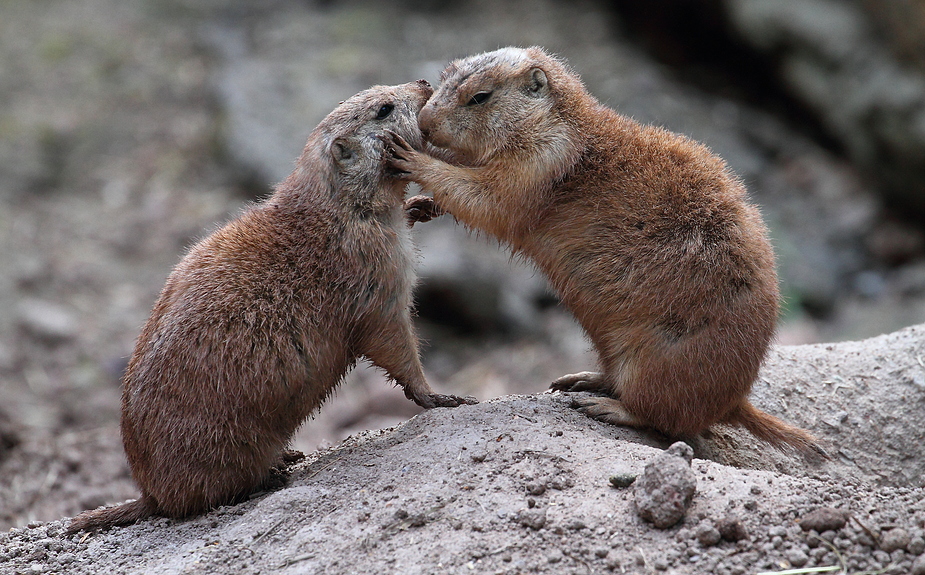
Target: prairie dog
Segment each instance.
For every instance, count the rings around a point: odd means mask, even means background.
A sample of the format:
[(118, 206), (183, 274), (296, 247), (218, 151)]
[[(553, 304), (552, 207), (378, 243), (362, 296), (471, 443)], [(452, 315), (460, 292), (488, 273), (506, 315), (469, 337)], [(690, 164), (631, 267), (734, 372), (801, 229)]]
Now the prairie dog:
[(536, 48), (507, 48), (454, 61), (442, 73), (441, 84), (418, 116), (423, 135), (450, 163), (420, 151), (397, 135), (392, 135), (392, 166), (433, 194), (436, 204), (465, 224), (491, 234), (537, 265), (585, 330), (599, 356), (601, 371), (563, 376), (551, 385), (555, 390), (587, 390), (606, 394), (577, 402), (585, 413), (609, 423), (654, 428), (672, 436), (692, 436), (719, 422), (740, 425), (779, 448), (822, 453), (813, 436), (754, 408), (746, 399), (774, 334), (779, 298), (774, 257), (759, 211), (747, 202), (745, 189), (721, 160), (701, 144), (660, 128), (641, 125), (605, 106), (588, 93), (578, 76), (562, 61)]
[(405, 396), (426, 408), (473, 403), (472, 399), (433, 393), (423, 374), (410, 315), (413, 257), (403, 202), (406, 183), (388, 172), (383, 135), (387, 129), (420, 144), (416, 115), (433, 91), (425, 81), (390, 87), (376, 86), (349, 98), (328, 115), (311, 134), (292, 174), (277, 186), (273, 194), (194, 246), (171, 273), (140, 336), (123, 380), (121, 431), (127, 457), (142, 498), (114, 508), (82, 513), (70, 522), (69, 533), (131, 523), (151, 515), (185, 517), (243, 498), (261, 485), (297, 428), (320, 405), (361, 357), (367, 358), (404, 389)]

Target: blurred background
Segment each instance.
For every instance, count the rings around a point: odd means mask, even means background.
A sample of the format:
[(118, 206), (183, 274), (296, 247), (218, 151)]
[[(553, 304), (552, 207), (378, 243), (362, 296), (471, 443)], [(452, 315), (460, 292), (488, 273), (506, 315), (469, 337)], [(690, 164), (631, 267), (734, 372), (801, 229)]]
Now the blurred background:
[[(0, 429), (0, 528), (51, 518), (135, 496), (118, 439), (119, 375), (165, 278), (190, 244), (269, 192), (291, 169), (312, 127), (340, 101), (371, 84), (396, 84), (423, 78), (435, 83), (448, 60), (508, 45), (539, 45), (566, 58), (601, 101), (642, 122), (658, 124), (704, 141), (742, 177), (772, 230), (784, 295), (779, 342), (789, 344), (864, 338), (925, 321), (925, 0), (674, 0), (362, 1), (0, 0)], [(416, 295), (427, 377), (439, 391), (475, 395), (483, 400), (507, 393), (539, 393), (558, 375), (595, 367), (586, 340), (539, 275), (493, 242), (467, 233), (448, 217), (415, 227), (421, 281)], [(375, 370), (360, 366), (294, 441), (303, 451), (330, 444), (360, 429), (394, 425), (417, 410)]]

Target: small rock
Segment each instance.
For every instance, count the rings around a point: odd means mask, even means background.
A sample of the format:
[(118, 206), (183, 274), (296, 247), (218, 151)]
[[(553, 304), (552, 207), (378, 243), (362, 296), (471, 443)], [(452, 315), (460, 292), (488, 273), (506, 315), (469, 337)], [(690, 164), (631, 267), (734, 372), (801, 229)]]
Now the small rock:
[(487, 451), (483, 450), (479, 450), (470, 454), (470, 459), (474, 462), (480, 463), (485, 461), (488, 455)]
[(690, 466), (693, 455), (693, 449), (684, 442), (676, 442), (664, 452), (655, 456), (646, 464), (644, 472), (636, 481), (634, 487), (634, 494), (637, 511), (641, 518), (652, 523), (656, 528), (667, 529), (678, 523), (684, 516), (692, 501), (696, 488), (696, 478)]
[(784, 527), (780, 526), (776, 526), (769, 529), (768, 535), (772, 537), (782, 537), (780, 538), (786, 537), (787, 531)]
[(535, 508), (531, 509), (523, 509), (518, 512), (515, 519), (522, 526), (535, 530), (542, 529), (546, 523), (546, 509), (540, 509)]
[(795, 547), (786, 551), (784, 555), (785, 559), (794, 567), (799, 568), (804, 566), (809, 561), (809, 557), (802, 548)]
[(570, 488), (574, 486), (574, 482), (573, 478), (566, 476), (557, 476), (559, 475), (550, 477), (547, 481), (546, 485), (548, 489), (565, 490)]
[(711, 520), (705, 519), (699, 523), (695, 530), (695, 536), (702, 547), (709, 547), (718, 544), (721, 539), (721, 534)]
[(925, 555), (920, 555), (913, 563), (910, 571), (910, 575), (925, 575)]
[(925, 539), (920, 536), (911, 537), (910, 541), (906, 548), (908, 552), (914, 556), (921, 555), (925, 550)]
[(922, 389), (925, 389), (925, 375), (920, 373), (916, 373), (911, 376), (908, 380), (910, 383)]
[(541, 496), (546, 492), (547, 488), (546, 484), (538, 482), (539, 483), (529, 483), (524, 487), (529, 495), (537, 496)]
[(679, 441), (672, 444), (665, 452), (666, 453), (684, 459), (689, 466), (691, 464), (693, 457), (693, 450), (687, 443)]
[(75, 554), (67, 552), (59, 555), (58, 560), (59, 564), (66, 565), (77, 561), (77, 558)]
[(633, 484), (637, 478), (636, 474), (628, 473), (619, 473), (610, 477), (609, 481), (612, 486), (616, 488), (626, 488)]
[(857, 544), (862, 545), (873, 548), (877, 545), (874, 539), (867, 533), (862, 531), (856, 535), (854, 539)]
[(821, 507), (805, 515), (798, 521), (803, 531), (815, 530), (821, 533), (825, 531), (836, 531), (844, 527), (847, 520), (847, 516), (845, 512), (836, 509), (825, 507)]
[(906, 558), (906, 552), (902, 549), (897, 549), (890, 553), (891, 561), (891, 565), (898, 565), (902, 563)]
[(716, 526), (722, 538), (723, 539), (730, 542), (736, 542), (742, 540), (747, 539), (749, 535), (746, 529), (739, 519), (733, 516), (727, 516), (727, 517), (718, 522)]
[(911, 535), (904, 529), (897, 528), (889, 530), (881, 536), (880, 548), (884, 551), (888, 553), (901, 549), (905, 550), (911, 540)]

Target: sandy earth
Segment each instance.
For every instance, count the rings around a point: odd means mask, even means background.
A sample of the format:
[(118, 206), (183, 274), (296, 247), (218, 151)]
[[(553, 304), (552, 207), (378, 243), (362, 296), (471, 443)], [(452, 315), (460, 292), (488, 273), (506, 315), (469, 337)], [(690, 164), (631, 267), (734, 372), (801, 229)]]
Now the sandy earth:
[[(318, 450), (291, 468), (291, 484), (275, 492), (256, 494), (250, 501), (183, 521), (158, 518), (101, 534), (63, 537), (64, 521), (36, 522), (0, 535), (0, 573), (567, 573), (759, 573), (798, 567), (843, 565), (850, 573), (925, 573), (925, 476), (922, 472), (925, 428), (919, 424), (925, 405), (925, 325), (865, 341), (775, 348), (756, 385), (755, 404), (817, 433), (834, 456), (830, 462), (810, 461), (772, 451), (739, 429), (717, 428), (707, 437), (694, 440), (696, 492), (683, 521), (670, 529), (657, 529), (637, 516), (634, 489), (612, 487), (611, 476), (636, 476), (669, 442), (666, 438), (593, 421), (570, 408), (570, 394), (552, 393), (500, 397), (474, 406), (427, 411), (391, 428), (360, 433), (331, 448)], [(835, 523), (805, 532), (800, 522), (818, 508), (836, 508)], [(99, 442), (100, 449), (116, 450), (110, 438), (73, 438)]]

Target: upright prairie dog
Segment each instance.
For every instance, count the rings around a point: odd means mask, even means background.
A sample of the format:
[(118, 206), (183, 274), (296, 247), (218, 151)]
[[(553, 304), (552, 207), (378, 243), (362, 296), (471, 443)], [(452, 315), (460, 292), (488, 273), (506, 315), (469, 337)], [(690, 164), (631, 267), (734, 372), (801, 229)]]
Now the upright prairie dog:
[(717, 422), (739, 425), (776, 447), (821, 452), (812, 436), (752, 407), (747, 398), (774, 333), (779, 298), (773, 253), (759, 211), (747, 202), (745, 189), (721, 160), (701, 144), (659, 128), (641, 125), (598, 102), (564, 62), (536, 48), (506, 48), (452, 62), (442, 74), (441, 85), (419, 114), (419, 125), (424, 135), (451, 163), (415, 149), (399, 136), (392, 136), (392, 166), (433, 194), (436, 204), (465, 224), (491, 234), (537, 264), (585, 330), (599, 355), (601, 371), (563, 376), (552, 384), (553, 389), (602, 392), (607, 395), (578, 401), (584, 412), (608, 423), (654, 428), (673, 436), (693, 436)]
[(71, 521), (68, 532), (128, 524), (153, 514), (183, 518), (244, 497), (262, 484), (298, 426), (327, 398), (348, 370), (363, 356), (388, 373), (409, 399), (426, 408), (475, 402), (468, 398), (435, 394), (424, 378), (410, 315), (413, 257), (403, 205), (405, 182), (391, 175), (386, 167), (384, 134), (388, 129), (417, 144), (421, 139), (415, 118), (433, 90), (422, 81), (393, 87), (375, 86), (343, 102), (313, 130), (293, 173), (270, 196), (193, 247), (172, 272), (138, 340), (123, 381), (121, 429), (126, 454), (142, 496), (138, 500), (110, 509), (84, 512)]

